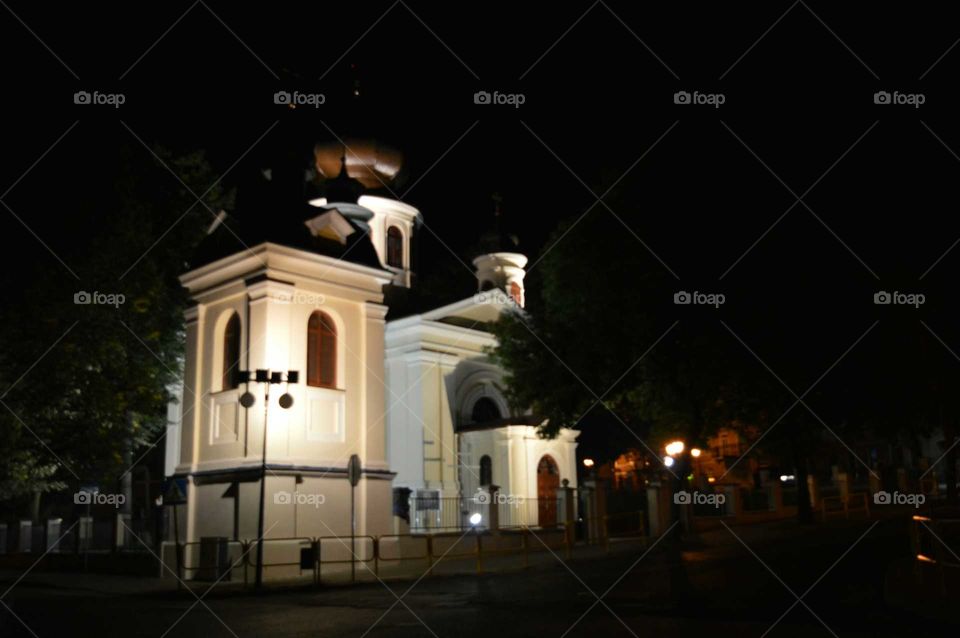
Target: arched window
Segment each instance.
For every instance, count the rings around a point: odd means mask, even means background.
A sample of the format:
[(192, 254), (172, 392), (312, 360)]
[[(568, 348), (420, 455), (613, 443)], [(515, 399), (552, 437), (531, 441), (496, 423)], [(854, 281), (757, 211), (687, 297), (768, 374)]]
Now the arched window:
[(521, 288), (519, 284), (515, 282), (510, 282), (510, 295), (515, 303), (522, 306), (522, 292)]
[(335, 325), (328, 315), (320, 311), (316, 311), (311, 314), (308, 324), (308, 345), (307, 384), (311, 386), (331, 388), (336, 388), (336, 332)]
[(474, 404), (472, 409), (471, 418), (473, 423), (485, 423), (495, 421), (502, 418), (500, 410), (495, 401), (488, 397), (480, 397)]
[(490, 456), (484, 455), (480, 458), (479, 469), (479, 480), (481, 486), (488, 486), (492, 484), (492, 462)]
[(403, 268), (403, 235), (401, 230), (395, 226), (391, 226), (387, 232), (387, 264), (392, 267)]
[(241, 330), (240, 319), (238, 313), (233, 313), (226, 325), (223, 335), (222, 388), (224, 391), (238, 387), (238, 372), (240, 367), (241, 337)]

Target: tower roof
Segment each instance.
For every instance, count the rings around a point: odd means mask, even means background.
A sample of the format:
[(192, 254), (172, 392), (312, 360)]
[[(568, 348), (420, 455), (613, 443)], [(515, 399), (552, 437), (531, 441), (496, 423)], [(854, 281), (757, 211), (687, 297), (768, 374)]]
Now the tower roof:
[(341, 165), (339, 173), (333, 178), (328, 178), (325, 182), (324, 192), (328, 202), (345, 203), (356, 204), (360, 196), (364, 190), (364, 185), (358, 180), (350, 176), (347, 169), (346, 150), (344, 147), (341, 159)]
[[(316, 253), (358, 264), (381, 269), (382, 265), (366, 230), (348, 217), (338, 213), (339, 237), (326, 233), (317, 233), (309, 223), (325, 211), (305, 203), (296, 210), (286, 210), (281, 213), (261, 210), (230, 214), (222, 214), (200, 245), (190, 266), (195, 268), (266, 242), (272, 243)], [(349, 224), (348, 230), (343, 224)]]
[(518, 252), (520, 243), (518, 236), (508, 231), (504, 217), (502, 204), (503, 200), (499, 193), (493, 193), (492, 198), (494, 204), (492, 220), (488, 225), (487, 230), (482, 234), (478, 243), (479, 254), (484, 254), (506, 252)]

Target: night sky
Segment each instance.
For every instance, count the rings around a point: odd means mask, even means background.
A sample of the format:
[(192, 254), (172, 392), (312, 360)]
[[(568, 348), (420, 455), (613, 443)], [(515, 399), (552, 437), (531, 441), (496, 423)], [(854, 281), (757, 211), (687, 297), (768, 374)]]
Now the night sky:
[[(960, 174), (960, 140), (954, 87), (960, 51), (948, 51), (959, 36), (946, 6), (935, 4), (906, 15), (898, 7), (861, 3), (769, 3), (756, 7), (681, 3), (666, 7), (649, 3), (325, 3), (240, 6), (235, 3), (171, 3), (150, 7), (110, 4), (57, 7), (12, 1), (0, 28), (5, 47), (4, 202), (24, 222), (1, 210), (5, 278), (17, 274), (19, 260), (54, 260), (34, 234), (59, 255), (110, 211), (111, 180), (122, 145), (148, 153), (139, 141), (185, 150), (204, 148), (219, 173), (231, 167), (223, 183), (240, 187), (291, 153), (307, 165), (314, 142), (371, 133), (405, 151), (409, 176), (403, 199), (421, 209), (428, 229), (421, 232), (419, 275), (456, 270), (469, 285), (471, 274), (457, 265), (491, 223), (491, 193), (502, 193), (505, 224), (520, 237), (522, 250), (536, 260), (559, 220), (613, 214), (622, 232), (637, 234), (636, 251), (649, 254), (649, 268), (670, 272), (678, 290), (723, 291), (728, 301), (720, 310), (677, 308), (682, 322), (729, 337), (716, 319), (723, 319), (776, 370), (799, 341), (807, 345), (807, 370), (786, 382), (802, 392), (877, 319), (881, 320), (862, 356), (882, 357), (884, 349), (927, 332), (921, 320), (955, 351), (960, 351), (953, 286), (960, 250), (947, 252), (959, 236), (955, 182)], [(871, 298), (878, 290), (923, 292), (928, 300), (921, 309), (876, 307)], [(328, 100), (321, 107), (292, 109), (272, 103), (277, 90), (322, 92)], [(78, 90), (122, 93), (127, 100), (120, 108), (72, 104)], [(721, 107), (674, 104), (675, 91), (724, 94)], [(924, 94), (923, 106), (873, 104), (875, 91)], [(474, 92), (523, 93), (524, 105), (474, 105)], [(823, 381), (838, 393), (852, 380), (840, 373)], [(598, 310), (616, 312), (618, 299), (597, 299)], [(596, 198), (615, 185), (606, 209)], [(651, 306), (672, 307), (672, 299), (649, 299)], [(932, 356), (953, 358), (946, 346)], [(577, 242), (576, 228), (561, 241)], [(360, 100), (350, 93), (359, 80)]]

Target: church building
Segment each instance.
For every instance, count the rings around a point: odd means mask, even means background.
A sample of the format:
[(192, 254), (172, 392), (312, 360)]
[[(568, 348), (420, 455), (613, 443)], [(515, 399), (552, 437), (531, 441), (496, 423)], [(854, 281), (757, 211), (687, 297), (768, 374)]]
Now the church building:
[[(535, 416), (512, 409), (505, 399), (502, 370), (488, 356), (496, 341), (487, 328), (503, 313), (523, 308), (525, 255), (498, 247), (474, 259), (477, 294), (427, 311), (396, 318), (387, 303), (391, 292), (416, 286), (411, 254), (422, 219), (419, 210), (394, 198), (390, 186), (402, 168), (402, 154), (376, 142), (349, 140), (344, 144), (318, 144), (308, 179), (289, 190), (290, 174), (264, 171), (264, 198), (235, 214), (222, 213), (212, 225), (193, 265), (180, 279), (193, 302), (186, 315), (186, 348), (181, 400), (172, 408), (166, 443), (168, 474), (186, 489), (186, 503), (180, 509), (178, 537), (184, 543), (212, 536), (238, 540), (258, 538), (259, 511), (262, 506), (264, 539), (347, 536), (352, 533), (369, 536), (463, 526), (492, 484), (498, 486), (500, 497), (533, 504), (506, 516), (517, 525), (553, 525), (558, 514), (550, 506), (563, 479), (576, 486), (576, 432), (565, 428), (555, 440), (539, 439)], [(357, 457), (356, 490), (351, 500), (350, 459)]]

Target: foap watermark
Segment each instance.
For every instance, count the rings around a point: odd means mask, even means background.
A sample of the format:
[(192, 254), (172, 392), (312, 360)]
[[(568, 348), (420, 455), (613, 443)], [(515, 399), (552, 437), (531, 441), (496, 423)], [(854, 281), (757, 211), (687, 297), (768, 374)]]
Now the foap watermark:
[(481, 305), (497, 305), (501, 306), (516, 305), (515, 300), (504, 292), (498, 289), (484, 291), (474, 294), (474, 303)]
[(924, 504), (926, 499), (925, 495), (921, 493), (915, 494), (902, 493), (895, 491), (891, 493), (882, 490), (874, 493), (873, 500), (876, 505), (909, 505), (918, 508)]
[(274, 94), (274, 104), (293, 106), (310, 106), (317, 108), (325, 103), (325, 95), (321, 93), (304, 93), (297, 91), (290, 92), (288, 91), (279, 91)]
[(311, 293), (298, 291), (293, 294), (290, 299), (290, 303), (299, 305), (316, 306), (325, 304), (325, 295), (318, 293)]
[(525, 94), (519, 93), (502, 93), (498, 91), (490, 92), (481, 90), (475, 93), (473, 97), (475, 104), (484, 105), (492, 104), (499, 105), (510, 105), (518, 109), (526, 100)]
[(689, 492), (682, 490), (674, 494), (674, 503), (678, 505), (708, 505), (717, 508), (722, 507), (726, 501), (726, 495), (722, 493), (705, 493), (697, 491)]
[(874, 294), (873, 299), (875, 305), (906, 305), (918, 308), (925, 303), (925, 295), (921, 293), (907, 293), (896, 291), (891, 293), (886, 291), (879, 291)]
[(524, 497), (517, 495), (503, 493), (499, 492), (492, 494), (488, 491), (480, 489), (479, 488), (473, 497), (474, 502), (481, 505), (497, 504), (514, 505), (518, 505), (524, 502)]
[(121, 493), (104, 493), (97, 491), (83, 490), (74, 493), (74, 503), (77, 505), (109, 505), (119, 509), (126, 501), (126, 496)]
[(103, 293), (96, 291), (91, 293), (86, 291), (79, 291), (74, 294), (74, 303), (78, 305), (109, 305), (117, 307), (125, 303), (125, 296), (121, 293)]
[(312, 506), (318, 508), (325, 503), (325, 495), (321, 494), (308, 494), (297, 492), (292, 493), (285, 491), (279, 491), (273, 495), (275, 505), (299, 505)]
[(721, 293), (707, 293), (696, 291), (691, 293), (686, 291), (678, 291), (673, 295), (674, 304), (679, 305), (706, 305), (718, 308), (725, 303), (725, 295)]
[(73, 99), (75, 104), (80, 105), (112, 106), (118, 108), (125, 103), (126, 99), (125, 95), (121, 93), (104, 93), (97, 91), (90, 92), (81, 90), (74, 93)]
[(674, 103), (680, 105), (704, 105), (718, 108), (725, 103), (726, 99), (724, 94), (720, 93), (704, 93), (697, 91), (690, 92), (681, 90), (674, 93), (673, 98)]
[(925, 103), (926, 99), (925, 94), (921, 93), (904, 93), (897, 91), (890, 92), (886, 91), (879, 91), (874, 93), (873, 100), (876, 105), (900, 105), (911, 106), (918, 108)]

